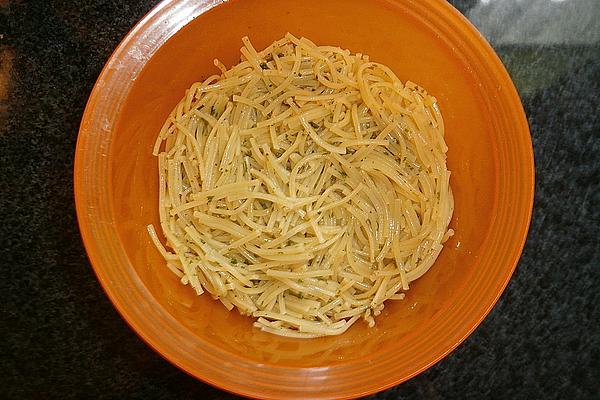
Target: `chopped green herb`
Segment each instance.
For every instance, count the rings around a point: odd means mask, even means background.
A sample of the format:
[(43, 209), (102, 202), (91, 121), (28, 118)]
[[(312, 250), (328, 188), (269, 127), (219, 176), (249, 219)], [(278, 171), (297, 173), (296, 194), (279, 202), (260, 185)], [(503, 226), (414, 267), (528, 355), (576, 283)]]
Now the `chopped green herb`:
[(268, 65), (264, 62), (263, 61), (260, 65), (260, 67), (264, 70), (268, 69)]
[(234, 258), (233, 258), (230, 260), (231, 264), (235, 264), (234, 265), (238, 263), (238, 261)]

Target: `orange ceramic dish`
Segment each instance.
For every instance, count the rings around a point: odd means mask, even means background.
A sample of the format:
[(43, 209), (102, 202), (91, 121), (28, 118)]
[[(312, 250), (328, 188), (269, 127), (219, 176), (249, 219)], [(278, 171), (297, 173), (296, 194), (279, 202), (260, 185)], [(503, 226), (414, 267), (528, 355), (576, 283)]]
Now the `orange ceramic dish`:
[[(75, 191), (80, 228), (89, 257), (101, 283), (118, 310), (140, 336), (166, 358), (185, 371), (213, 385), (242, 395), (264, 398), (350, 398), (369, 394), (405, 381), (440, 360), (469, 335), (495, 304), (512, 274), (524, 244), (532, 210), (534, 176), (532, 149), (527, 124), (516, 90), (496, 54), (469, 22), (443, 0), (305, 0), (301, 2), (276, 0), (167, 0), (154, 9), (130, 32), (106, 64), (91, 95), (81, 125), (76, 152)], [(288, 31), (321, 44), (333, 45), (368, 54), (372, 59), (390, 66), (402, 80), (416, 81), (437, 98), (445, 120), (448, 162), (455, 199), (454, 217), (450, 225), (456, 232), (428, 273), (413, 284), (404, 301), (389, 303), (373, 329), (359, 322), (342, 336), (305, 340), (278, 337), (252, 328), (252, 319), (227, 310), (207, 295), (197, 297), (189, 287), (183, 287), (165, 265), (144, 229), (149, 222), (158, 225), (157, 162), (151, 154), (156, 135), (169, 112), (192, 83), (214, 73), (213, 58), (218, 58), (230, 67), (238, 61), (241, 38), (247, 35), (259, 49), (282, 37)]]

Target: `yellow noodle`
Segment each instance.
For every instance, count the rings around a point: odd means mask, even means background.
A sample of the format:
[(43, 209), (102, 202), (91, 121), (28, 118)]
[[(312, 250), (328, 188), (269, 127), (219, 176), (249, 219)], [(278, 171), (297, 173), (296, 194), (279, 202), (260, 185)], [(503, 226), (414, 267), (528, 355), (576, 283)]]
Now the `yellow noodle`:
[(152, 224), (146, 227), (151, 239), (173, 273), (199, 295), (206, 290), (226, 307), (256, 318), (254, 326), (266, 332), (298, 339), (341, 334), (360, 318), (373, 327), (387, 300), (402, 300), (410, 282), (422, 276), (431, 267), (454, 230), (448, 228), (454, 207), (447, 166), (443, 119), (435, 98), (413, 83), (402, 83), (388, 67), (369, 61), (369, 57), (330, 46), (319, 46), (307, 39), (289, 34), (258, 52), (247, 38), (243, 38), (242, 61), (229, 69), (216, 59), (214, 63), (220, 73), (192, 85), (162, 125), (152, 150), (159, 163), (159, 222), (166, 244), (162, 244)]

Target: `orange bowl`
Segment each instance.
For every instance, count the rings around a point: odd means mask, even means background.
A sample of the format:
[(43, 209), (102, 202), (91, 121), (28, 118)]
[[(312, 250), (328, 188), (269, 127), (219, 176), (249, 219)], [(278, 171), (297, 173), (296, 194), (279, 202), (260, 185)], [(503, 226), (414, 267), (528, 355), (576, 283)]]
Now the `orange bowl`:
[[(440, 360), (468, 336), (492, 308), (504, 289), (518, 261), (527, 234), (533, 202), (534, 170), (530, 135), (519, 97), (499, 58), (472, 25), (445, 1), (389, 0), (284, 0), (165, 0), (136, 25), (112, 55), (96, 83), (84, 113), (77, 144), (74, 180), (79, 224), (88, 255), (104, 289), (123, 317), (150, 346), (183, 370), (208, 383), (242, 395), (264, 398), (346, 398), (366, 395), (403, 382)], [(413, 284), (404, 301), (389, 304), (373, 329), (359, 322), (342, 336), (305, 340), (276, 337), (252, 327), (252, 319), (227, 310), (208, 296), (197, 296), (172, 275), (153, 246), (144, 226), (158, 223), (157, 159), (151, 155), (153, 143), (164, 120), (191, 84), (215, 72), (212, 60), (217, 57), (229, 66), (237, 63), (242, 36), (248, 35), (259, 49), (288, 32), (325, 44), (334, 45), (370, 55), (371, 59), (389, 65), (401, 79), (417, 82), (437, 98), (446, 122), (449, 166), (456, 205), (451, 225), (456, 232), (428, 273)]]

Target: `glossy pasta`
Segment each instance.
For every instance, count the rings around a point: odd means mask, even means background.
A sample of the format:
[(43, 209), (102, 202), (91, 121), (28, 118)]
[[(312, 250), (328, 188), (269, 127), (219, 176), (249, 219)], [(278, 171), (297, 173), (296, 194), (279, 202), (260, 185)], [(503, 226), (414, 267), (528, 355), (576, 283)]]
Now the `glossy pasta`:
[(221, 72), (193, 85), (167, 119), (157, 139), (154, 152), (158, 159), (160, 186), (159, 210), (161, 230), (167, 242), (163, 247), (152, 224), (147, 227), (151, 237), (165, 259), (167, 266), (199, 295), (206, 291), (228, 308), (257, 318), (254, 325), (265, 331), (285, 336), (306, 338), (343, 333), (361, 317), (372, 327), (386, 300), (401, 300), (410, 283), (424, 274), (438, 257), (444, 241), (453, 233), (447, 228), (454, 208), (446, 161), (443, 120), (434, 97), (412, 82), (402, 83), (387, 66), (369, 61), (369, 57), (330, 46), (317, 46), (309, 40), (289, 34), (258, 53), (247, 38), (242, 38), (241, 62), (228, 70), (217, 59), (214, 64)]

